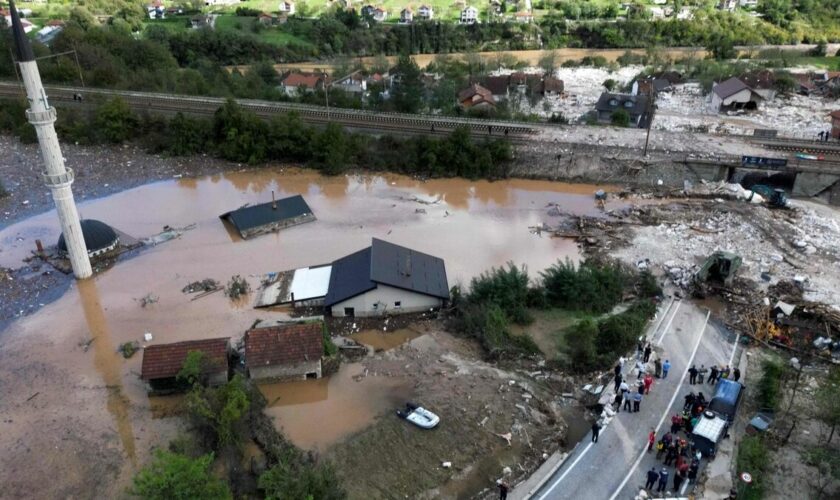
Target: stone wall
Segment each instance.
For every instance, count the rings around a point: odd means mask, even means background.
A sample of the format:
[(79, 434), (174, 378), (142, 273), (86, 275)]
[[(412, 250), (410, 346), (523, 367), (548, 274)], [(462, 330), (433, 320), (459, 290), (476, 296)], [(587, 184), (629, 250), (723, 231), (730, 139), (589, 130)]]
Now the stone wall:
[(316, 373), (316, 378), (321, 378), (322, 374), (321, 359), (293, 364), (287, 364), (256, 367), (249, 367), (249, 375), (252, 380), (301, 380), (305, 379), (307, 373)]

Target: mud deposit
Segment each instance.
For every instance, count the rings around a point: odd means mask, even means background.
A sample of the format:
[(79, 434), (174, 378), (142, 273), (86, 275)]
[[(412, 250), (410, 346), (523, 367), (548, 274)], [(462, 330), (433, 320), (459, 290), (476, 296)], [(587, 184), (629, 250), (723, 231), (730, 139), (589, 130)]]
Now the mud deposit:
[[(533, 273), (564, 257), (578, 258), (578, 250), (572, 241), (531, 234), (527, 228), (546, 221), (545, 206), (553, 201), (566, 213), (599, 214), (591, 195), (597, 187), (522, 180), (491, 183), (450, 180), (423, 182), (399, 176), (355, 176), (324, 178), (307, 171), (267, 169), (256, 171), (156, 183), (79, 204), (83, 217), (100, 219), (136, 238), (158, 233), (164, 225), (179, 227), (197, 224), (179, 238), (147, 249), (85, 283), (73, 283), (67, 293), (33, 314), (17, 320), (0, 333), (0, 483), (9, 497), (50, 498), (56, 497), (101, 498), (119, 496), (154, 446), (164, 445), (178, 432), (177, 402), (150, 401), (139, 378), (142, 351), (126, 361), (115, 352), (121, 342), (142, 341), (144, 332), (153, 334), (153, 343), (240, 335), (257, 319), (279, 319), (284, 313), (252, 310), (252, 297), (233, 303), (219, 292), (194, 301), (180, 290), (189, 282), (211, 277), (224, 283), (235, 273), (247, 278), (255, 289), (263, 273), (327, 262), (369, 245), (373, 236), (445, 258), (450, 284), (463, 283), (490, 267), (510, 261), (527, 264)], [(393, 405), (418, 392), (431, 404), (454, 394), (435, 396), (436, 389), (426, 385), (436, 379), (404, 378), (395, 374), (402, 362), (388, 369), (348, 366), (332, 378), (274, 398), (277, 421), (303, 446), (322, 450), (350, 433), (363, 432), (371, 422), (384, 421), (402, 433), (415, 432), (390, 416)], [(269, 201), (271, 189), (280, 195), (303, 194), (319, 220), (243, 242), (218, 219), (218, 215), (241, 205)], [(59, 236), (54, 213), (45, 213), (0, 231), (0, 266), (18, 268), (37, 238), (52, 244)], [(367, 393), (357, 415), (342, 423), (331, 414), (337, 406), (346, 408), (358, 393)], [(440, 406), (448, 425), (439, 435), (461, 432), (459, 405)], [(494, 432), (508, 432), (512, 423), (511, 412)], [(160, 300), (141, 308), (141, 298), (151, 293)], [(484, 453), (483, 438), (466, 449)], [(318, 420), (322, 422), (298, 433), (292, 429)], [(485, 389), (489, 395), (499, 389), (495, 381)], [(470, 385), (452, 389), (465, 397)], [(422, 481), (424, 490), (440, 483)], [(401, 348), (376, 355), (391, 356)], [(390, 451), (404, 455), (406, 447)]]

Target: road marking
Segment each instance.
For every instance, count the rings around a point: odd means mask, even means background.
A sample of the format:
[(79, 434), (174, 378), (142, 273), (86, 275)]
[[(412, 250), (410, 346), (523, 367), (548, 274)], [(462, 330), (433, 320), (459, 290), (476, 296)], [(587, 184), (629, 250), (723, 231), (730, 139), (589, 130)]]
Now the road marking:
[(686, 478), (683, 482), (683, 483), (680, 490), (680, 495), (684, 495), (684, 494), (687, 489), (689, 482), (690, 481)]
[(540, 496), (538, 500), (543, 500), (549, 496), (550, 494), (576, 465), (583, 457), (595, 443), (591, 442), (582, 450), (580, 454), (556, 481), (546, 490), (544, 494)]
[[(705, 319), (701, 330), (691, 355), (683, 372), (681, 379), (676, 388), (671, 399), (666, 408), (659, 422), (653, 432), (658, 433), (680, 391), (688, 373), (688, 370), (698, 350), (705, 332), (708, 321), (711, 311), (709, 311)], [(647, 445), (644, 445), (641, 453), (637, 459), (633, 464), (627, 475), (609, 499), (610, 500), (615, 500), (635, 472), (641, 462), (647, 454)]]
[(661, 318), (657, 321), (656, 325), (652, 330), (654, 334), (658, 331), (659, 328), (662, 324), (670, 311), (672, 306), (676, 299), (672, 297), (670, 302), (667, 307), (663, 313)]
[(668, 331), (674, 319), (677, 314), (678, 310), (682, 303), (682, 301), (679, 301), (676, 308), (675, 308), (671, 318), (665, 327), (659, 339), (656, 343), (656, 345), (661, 345), (665, 335)]
[(728, 365), (726, 365), (731, 367), (734, 359), (734, 356), (736, 352), (741, 334), (739, 332), (736, 337), (734, 345), (732, 351), (730, 355)]

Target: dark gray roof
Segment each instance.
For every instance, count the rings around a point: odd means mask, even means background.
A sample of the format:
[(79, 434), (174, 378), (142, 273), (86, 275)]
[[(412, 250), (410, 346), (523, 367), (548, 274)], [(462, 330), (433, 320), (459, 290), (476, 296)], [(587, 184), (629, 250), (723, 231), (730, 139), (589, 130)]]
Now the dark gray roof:
[(328, 293), (325, 299), (325, 305), (330, 306), (375, 288), (378, 283), (444, 299), (449, 299), (449, 290), (444, 263), (442, 259), (374, 238), (370, 247), (333, 262)]
[[(91, 219), (80, 220), (80, 224), (83, 237), (88, 252), (95, 252), (110, 247), (114, 242), (118, 240), (118, 236), (114, 230), (108, 225), (100, 221)], [(67, 248), (63, 232), (58, 239), (57, 246), (60, 252), (66, 252)]]
[(653, 81), (654, 90), (657, 92), (660, 92), (670, 88), (671, 84), (667, 79), (661, 78), (654, 78)]
[(723, 99), (727, 98), (745, 89), (749, 89), (748, 85), (741, 80), (735, 77), (729, 79), (714, 86), (713, 92)]
[(631, 115), (640, 115), (647, 112), (648, 102), (648, 97), (644, 95), (613, 94), (605, 92), (601, 94), (596, 106), (597, 111), (614, 111), (618, 109), (623, 109)]
[(9, 5), (11, 16), (13, 36), (16, 49), (16, 55), (19, 62), (26, 62), (35, 60), (34, 54), (30, 43), (26, 35), (13, 0), (9, 0)]
[(269, 202), (257, 205), (248, 206), (220, 215), (221, 219), (228, 220), (240, 233), (276, 222), (312, 213), (310, 208), (301, 195), (295, 195), (290, 197), (276, 200), (276, 210), (273, 206), (274, 202)]

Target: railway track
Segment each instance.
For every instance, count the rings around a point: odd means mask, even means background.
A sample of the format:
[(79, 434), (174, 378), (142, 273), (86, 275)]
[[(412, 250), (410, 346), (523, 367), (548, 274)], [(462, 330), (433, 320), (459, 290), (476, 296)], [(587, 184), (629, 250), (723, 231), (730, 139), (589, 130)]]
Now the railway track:
[[(540, 130), (530, 124), (454, 117), (439, 117), (424, 115), (376, 112), (338, 108), (330, 108), (296, 103), (242, 99), (238, 99), (237, 104), (263, 118), (268, 118), (292, 112), (297, 112), (305, 123), (318, 124), (336, 123), (349, 128), (415, 134), (448, 135), (457, 128), (466, 126), (473, 136), (504, 137), (516, 142), (531, 140)], [(121, 97), (135, 112), (152, 111), (168, 113), (181, 113), (202, 116), (212, 116), (224, 102), (224, 98), (192, 96), (102, 89), (48, 86), (44, 88), (54, 105), (84, 106), (117, 96)], [(0, 97), (22, 98), (24, 92), (21, 86), (12, 82), (0, 82)], [(82, 101), (74, 100), (74, 95), (82, 95)]]
[(790, 152), (800, 152), (810, 154), (840, 157), (840, 143), (787, 138), (776, 138), (770, 139), (765, 138), (761, 139), (755, 139), (754, 141), (769, 149)]

